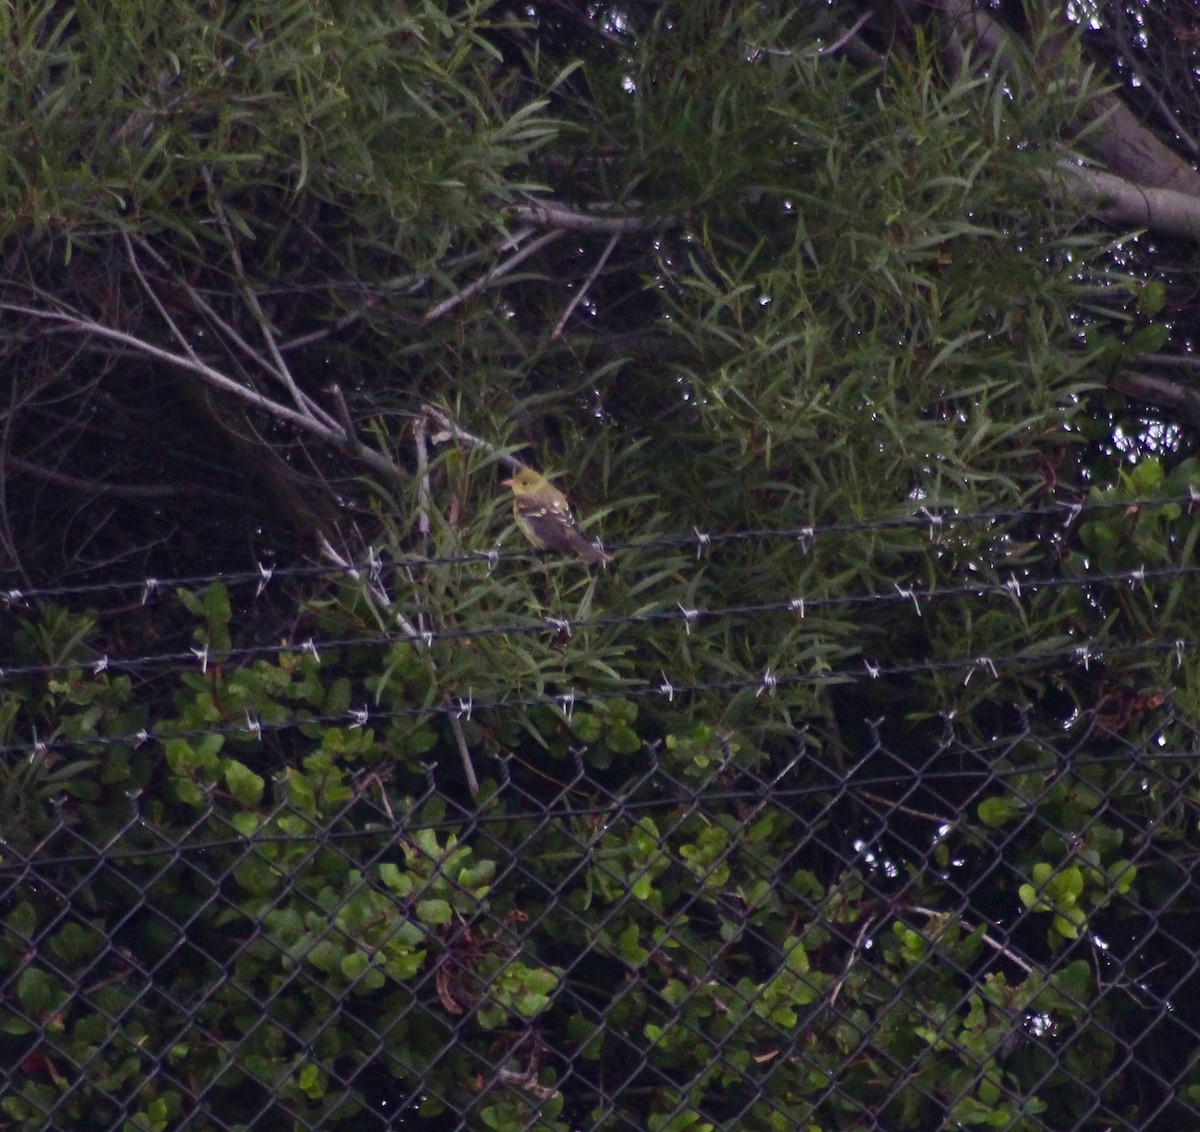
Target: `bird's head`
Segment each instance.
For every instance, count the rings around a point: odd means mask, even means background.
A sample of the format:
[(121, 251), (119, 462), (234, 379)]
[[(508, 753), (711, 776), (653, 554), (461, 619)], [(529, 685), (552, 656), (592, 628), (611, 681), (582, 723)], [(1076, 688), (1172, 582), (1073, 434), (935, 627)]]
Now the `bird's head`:
[(549, 481), (541, 474), (530, 468), (523, 468), (510, 478), (502, 481), (502, 486), (509, 486), (514, 494), (519, 498), (531, 495), (549, 486)]

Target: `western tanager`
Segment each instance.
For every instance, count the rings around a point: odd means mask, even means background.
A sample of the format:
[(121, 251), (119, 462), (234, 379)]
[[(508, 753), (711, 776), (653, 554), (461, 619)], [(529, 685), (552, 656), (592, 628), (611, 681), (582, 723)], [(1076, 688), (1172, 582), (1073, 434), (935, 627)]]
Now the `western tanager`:
[(574, 553), (590, 565), (611, 561), (611, 557), (587, 539), (578, 528), (565, 495), (551, 484), (544, 476), (530, 468), (523, 468), (511, 478), (501, 483), (511, 488), (514, 494), (513, 511), (517, 526), (535, 548)]

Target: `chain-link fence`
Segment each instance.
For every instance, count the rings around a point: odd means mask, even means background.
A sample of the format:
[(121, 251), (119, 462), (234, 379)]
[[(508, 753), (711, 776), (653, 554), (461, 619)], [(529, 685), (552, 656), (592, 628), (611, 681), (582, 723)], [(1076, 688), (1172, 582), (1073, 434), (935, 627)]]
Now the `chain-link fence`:
[[(267, 783), (237, 772), (207, 790), (156, 798), (133, 790), (98, 823), (49, 779), (38, 823), (11, 777), (0, 883), (0, 1127), (8, 1129), (938, 1129), (1174, 1129), (1200, 1126), (1200, 925), (1195, 867), (1200, 734), (1167, 714), (1161, 697), (1110, 694), (1103, 709), (1040, 732), (1018, 711), (996, 714), (993, 742), (965, 741), (950, 720), (843, 722), (841, 747), (796, 733), (791, 756), (744, 752), (710, 732), (631, 752), (604, 768), (578, 758), (504, 761), (475, 800), (430, 767), (423, 789), (398, 789), (385, 761), (351, 775), (325, 740)], [(167, 751), (172, 769), (207, 755), (204, 739)]]

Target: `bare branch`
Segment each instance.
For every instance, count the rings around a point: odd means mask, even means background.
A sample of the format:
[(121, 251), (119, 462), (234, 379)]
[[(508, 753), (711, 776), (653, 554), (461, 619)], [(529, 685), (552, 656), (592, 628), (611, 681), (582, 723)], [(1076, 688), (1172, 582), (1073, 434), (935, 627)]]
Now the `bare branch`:
[(544, 228), (566, 231), (621, 235), (649, 230), (678, 223), (676, 218), (660, 216), (650, 217), (631, 215), (599, 215), (607, 206), (597, 206), (596, 212), (583, 212), (550, 201), (529, 197), (529, 204), (512, 206), (511, 212), (520, 218)]
[[(1032, 974), (1036, 968), (1011, 948), (983, 932), (980, 937), (983, 942), (999, 954), (1003, 955), (1026, 974)], [(929, 920), (949, 922), (957, 918), (953, 912), (940, 912), (935, 909), (914, 906), (912, 910), (924, 916)], [(979, 930), (964, 919), (958, 918), (957, 922), (963, 930), (972, 933)]]
[[(1094, 99), (1091, 105), (1091, 122), (1100, 124), (1087, 133), (1087, 149), (1103, 160), (1110, 169), (1150, 188), (1166, 189), (1200, 197), (1200, 172), (1194, 169), (1142, 123), (1116, 93), (1105, 93)], [(961, 31), (983, 47), (986, 53), (1007, 63), (1011, 61), (1006, 53), (1009, 32), (983, 9), (974, 6), (971, 0), (943, 0), (948, 19)]]
[(475, 447), (495, 457), (507, 467), (518, 472), (526, 466), (514, 457), (501, 452), (489, 442), (477, 437), (463, 429), (450, 416), (431, 405), (426, 404), (421, 408), (443, 430), (429, 438), (435, 443), (442, 443), (450, 439)]
[(1138, 359), (1139, 364), (1146, 364), (1194, 369), (1200, 369), (1200, 357), (1195, 357), (1188, 355), (1177, 355), (1161, 354), (1159, 355), (1144, 355)]
[(834, 54), (854, 38), (870, 18), (871, 13), (869, 9), (862, 13), (857, 21), (836, 40), (832, 44), (818, 49), (817, 54), (822, 57)]
[[(249, 283), (233, 231), (220, 201), (213, 197), (212, 206), (223, 234), (237, 274), (239, 288), (259, 327), (274, 365), (268, 366), (264, 360), (259, 359), (264, 368), (284, 385), (297, 406), (311, 415), (322, 420), (328, 427), (335, 429), (339, 427), (334, 418), (300, 389), (278, 347), (274, 329), (262, 309), (256, 293)], [(210, 172), (206, 168), (202, 173), (211, 193), (212, 185)], [(352, 439), (352, 433), (345, 438)]]
[[(365, 316), (369, 311), (385, 305), (393, 292), (405, 295), (415, 294), (428, 285), (431, 279), (429, 273), (413, 273), (388, 280), (362, 299), (359, 307), (330, 324), (279, 343), (281, 353), (289, 353), (332, 337), (347, 329)], [(482, 262), (485, 258), (485, 253), (478, 251), (444, 260), (439, 269), (443, 274)], [(532, 227), (526, 227), (516, 231), (500, 244), (498, 250), (503, 251), (511, 247), (517, 247), (536, 230)]]
[(456, 295), (440, 303), (423, 317), (422, 322), (426, 326), (471, 298), (492, 282), (510, 272), (541, 249), (560, 238), (564, 233), (560, 231), (552, 231), (537, 238), (494, 269)]
[(1185, 414), (1193, 427), (1200, 427), (1200, 391), (1189, 384), (1176, 381), (1156, 375), (1132, 372), (1122, 374), (1113, 386), (1122, 394), (1172, 412)]
[[(468, 789), (472, 798), (478, 796), (479, 784), (474, 768), (462, 723), (457, 713), (450, 711), (447, 716), (456, 742), (467, 783)], [(445, 695), (443, 702), (449, 706), (449, 697)]]
[(150, 286), (139, 264), (128, 233), (122, 230), (120, 236), (125, 247), (126, 253), (137, 280), (167, 326), (172, 336), (192, 361), (199, 363), (200, 359), (193, 349), (189, 341), (179, 328), (161, 300), (156, 289)]
[(95, 495), (114, 495), (118, 497), (141, 499), (161, 499), (179, 495), (181, 490), (177, 485), (116, 485), (69, 475), (31, 462), (10, 453), (3, 459), (6, 466), (15, 468), (38, 479)]
[(1058, 163), (1059, 177), (1045, 176), (1055, 188), (1064, 188), (1069, 198), (1099, 220), (1115, 225), (1147, 228), (1159, 233), (1181, 236), (1195, 240), (1200, 234), (1200, 198), (1189, 193), (1163, 188), (1144, 187), (1109, 173), (1065, 160)]
[(217, 313), (198, 291), (160, 255), (144, 237), (137, 237), (137, 244), (156, 261), (161, 269), (169, 274), (174, 284), (182, 289), (197, 310), (204, 314), (225, 339), (237, 346), (243, 355), (257, 367), (264, 368), (272, 377), (276, 376), (257, 350), (241, 336), (235, 327)]
[(613, 251), (619, 238), (619, 233), (614, 232), (604, 250), (584, 282), (578, 293), (569, 304), (553, 330), (551, 340), (558, 340), (561, 336), (565, 325), (573, 312), (584, 298)]
[(405, 478), (399, 468), (384, 456), (351, 437), (347, 437), (336, 423), (331, 426), (307, 411), (294, 408), (268, 397), (252, 387), (234, 380), (194, 356), (174, 352), (85, 316), (0, 301), (0, 309), (53, 324), (62, 331), (87, 337), (95, 337), (127, 347), (135, 353), (195, 374), (210, 385), (241, 400), (266, 413), (279, 422), (287, 423), (327, 443), (348, 451), (373, 471), (393, 482), (402, 482)]
[(1140, 88), (1152, 101), (1163, 119), (1194, 156), (1200, 156), (1200, 144), (1184, 129), (1177, 116), (1170, 108), (1156, 86), (1148, 79), (1143, 70), (1136, 62), (1136, 54), (1128, 40), (1125, 13), (1121, 4), (1112, 5), (1110, 27), (1113, 38), (1119, 47), (1126, 63), (1136, 78)]
[(418, 503), (418, 531), (424, 541), (428, 539), (431, 529), (430, 513), (431, 501), (427, 439), (427, 418), (419, 415), (413, 422), (414, 445), (416, 450)]

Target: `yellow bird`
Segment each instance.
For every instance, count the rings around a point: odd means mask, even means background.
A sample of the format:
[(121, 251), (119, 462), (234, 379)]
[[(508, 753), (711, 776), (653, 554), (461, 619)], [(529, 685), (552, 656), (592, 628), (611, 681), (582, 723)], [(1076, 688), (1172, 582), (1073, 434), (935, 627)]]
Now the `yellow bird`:
[(589, 541), (578, 528), (565, 495), (551, 484), (547, 478), (530, 468), (522, 468), (512, 478), (502, 481), (502, 485), (510, 487), (514, 494), (513, 511), (517, 526), (535, 548), (573, 553), (589, 564), (601, 564), (611, 561), (611, 556)]

